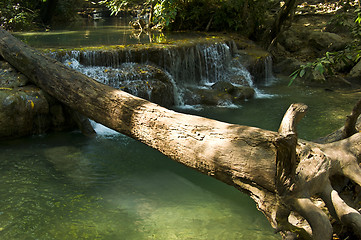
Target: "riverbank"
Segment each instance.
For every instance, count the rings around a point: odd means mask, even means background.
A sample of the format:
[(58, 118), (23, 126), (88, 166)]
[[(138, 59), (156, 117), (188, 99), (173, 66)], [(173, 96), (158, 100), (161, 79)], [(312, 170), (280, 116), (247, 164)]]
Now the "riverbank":
[(359, 81), (360, 73), (360, 66), (357, 65), (358, 59), (356, 58), (358, 49), (355, 36), (352, 32), (356, 28), (355, 19), (354, 7), (347, 8), (347, 6), (342, 7), (336, 2), (321, 3), (311, 2), (298, 5), (295, 13), (285, 27), (283, 32), (277, 37), (276, 42), (270, 50), (274, 57), (274, 73), (279, 74), (290, 75), (302, 67), (305, 71), (301, 77), (297, 77), (294, 83), (310, 86), (327, 88), (331, 90), (344, 89), (359, 89), (361, 86)]

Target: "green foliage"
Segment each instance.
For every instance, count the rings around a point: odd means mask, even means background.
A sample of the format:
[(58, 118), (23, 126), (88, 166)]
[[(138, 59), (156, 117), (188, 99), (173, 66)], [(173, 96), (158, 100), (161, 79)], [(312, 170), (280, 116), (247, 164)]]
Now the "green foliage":
[(52, 22), (59, 23), (70, 22), (76, 20), (78, 17), (78, 12), (77, 14), (78, 9), (86, 2), (83, 0), (63, 0), (59, 1), (59, 0), (58, 1), (54, 10), (52, 18)]
[(43, 0), (29, 0), (25, 1), (19, 0), (0, 0), (0, 26), (8, 30), (12, 30), (16, 31), (21, 30), (28, 30), (33, 29), (39, 27), (44, 27), (45, 24), (48, 24), (47, 20), (50, 20), (49, 24), (53, 20), (60, 22), (68, 22), (76, 19), (78, 7), (84, 6), (82, 5), (86, 3), (86, 0), (63, 0), (59, 1)]
[(361, 58), (361, 9), (358, 8), (354, 11), (355, 15), (354, 25), (350, 25), (345, 14), (336, 15), (333, 19), (333, 23), (337, 22), (337, 24), (341, 26), (346, 27), (350, 30), (354, 38), (353, 42), (347, 46), (344, 50), (335, 52), (326, 52), (325, 56), (318, 58), (313, 62), (310, 62), (304, 65), (301, 65), (300, 68), (295, 71), (289, 76), (290, 78), (289, 87), (297, 77), (303, 77), (308, 70), (313, 70), (317, 71), (322, 74), (334, 75), (336, 68), (341, 65), (346, 66), (354, 66)]
[(104, 5), (111, 11), (111, 15), (116, 15), (123, 9), (129, 5), (131, 1), (127, 0), (115, 0), (111, 1), (107, 0), (102, 0), (104, 1), (100, 1), (99, 4), (103, 4)]
[(154, 14), (153, 19), (152, 19), (154, 24), (158, 24), (161, 26), (166, 27), (170, 26), (168, 25), (173, 22), (177, 14), (178, 4), (179, 1), (175, 0), (157, 0), (159, 1), (154, 1), (156, 2), (154, 6)]
[(349, 30), (351, 30), (353, 26), (352, 24), (353, 23), (349, 21), (349, 14), (346, 12), (342, 13), (341, 13), (334, 15), (328, 23), (330, 25), (332, 25), (339, 28), (345, 28)]
[(152, 14), (153, 18), (151, 20), (153, 24), (171, 30), (207, 30), (220, 31), (227, 30), (243, 32), (249, 35), (263, 27), (264, 23), (264, 13), (271, 1), (265, 0), (146, 0), (142, 1), (136, 0), (103, 0), (99, 2), (108, 7), (114, 16), (130, 6), (138, 5), (145, 9), (153, 10)]
[[(153, 25), (158, 25), (162, 27), (166, 27), (173, 22), (177, 14), (178, 4), (182, 1), (176, 0), (148, 0), (144, 1), (134, 0), (103, 0), (98, 3), (105, 5), (110, 10), (112, 15), (116, 15), (123, 10), (133, 7), (138, 5), (144, 9), (149, 9), (149, 11), (153, 11), (152, 14), (153, 18), (151, 19)], [(148, 11), (144, 11), (145, 14)]]
[(263, 27), (264, 11), (266, 5), (267, 7), (266, 1), (240, 0), (222, 0), (224, 1), (216, 0), (191, 0), (187, 1), (179, 1), (178, 6), (178, 13), (173, 24), (171, 24), (171, 29), (182, 30), (201, 30), (222, 31), (226, 30), (231, 31), (237, 31), (249, 35), (259, 28)]
[(314, 62), (310, 62), (304, 65), (301, 65), (300, 68), (295, 71), (290, 75), (291, 80), (290, 78), (289, 87), (297, 77), (301, 77), (301, 78), (305, 75), (308, 70), (313, 70), (317, 71), (322, 75), (324, 74), (333, 75), (335, 71), (335, 67), (343, 63), (346, 66), (351, 66), (358, 62), (361, 57), (361, 49), (356, 49), (352, 47), (350, 48), (346, 48), (345, 50), (336, 52), (326, 52), (325, 57), (317, 58)]
[(356, 17), (355, 16), (355, 21), (354, 21), (355, 23), (352, 28), (352, 33), (354, 37), (355, 41), (359, 42), (361, 39), (361, 9), (359, 8), (358, 7), (355, 11)]
[(43, 0), (35, 1), (26, 1), (6, 0), (2, 0), (0, 3), (0, 23), (2, 27), (8, 30), (20, 30), (29, 29), (33, 27), (34, 22), (39, 16), (39, 10), (37, 7), (41, 2)]

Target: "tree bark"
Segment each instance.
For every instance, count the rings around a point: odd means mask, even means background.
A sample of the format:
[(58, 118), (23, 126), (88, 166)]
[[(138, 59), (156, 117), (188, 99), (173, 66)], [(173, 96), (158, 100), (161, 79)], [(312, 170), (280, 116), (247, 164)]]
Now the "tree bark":
[(292, 14), (294, 10), (297, 5), (297, 1), (295, 0), (286, 0), (284, 4), (280, 9), (276, 16), (274, 21), (269, 31), (269, 40), (270, 38), (268, 49), (270, 49), (273, 45), (277, 38), (277, 37), (281, 31), (284, 24), (290, 17)]
[[(249, 194), (273, 226), (285, 236), (290, 236), (301, 239), (332, 239), (332, 228), (329, 216), (312, 202), (315, 196), (321, 196), (333, 216), (347, 226), (352, 227), (352, 234), (361, 237), (361, 216), (359, 212), (346, 204), (332, 187), (331, 176), (336, 175), (345, 175), (357, 184), (361, 185), (361, 172), (358, 162), (361, 151), (361, 134), (357, 133), (341, 141), (327, 144), (319, 144), (297, 139), (296, 124), (305, 115), (306, 108), (304, 104), (292, 105), (284, 117), (279, 132), (270, 131), (257, 128), (226, 123), (201, 117), (178, 113), (100, 83), (26, 46), (4, 30), (0, 29), (0, 54), (11, 64), (30, 79), (34, 83), (67, 106), (96, 121), (146, 144), (158, 150), (168, 157), (189, 167), (216, 178)], [(309, 225), (291, 224), (289, 216), (297, 212), (307, 221)]]

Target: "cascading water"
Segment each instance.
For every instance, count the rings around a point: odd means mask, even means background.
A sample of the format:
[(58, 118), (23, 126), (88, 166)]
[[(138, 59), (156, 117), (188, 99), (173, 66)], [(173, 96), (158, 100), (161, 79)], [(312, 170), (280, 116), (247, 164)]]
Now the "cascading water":
[(268, 86), (272, 85), (276, 79), (273, 74), (272, 68), (273, 66), (273, 61), (271, 56), (267, 56), (264, 61), (265, 69), (264, 68), (265, 74), (265, 85)]
[[(232, 96), (224, 96), (223, 92), (218, 93), (211, 89), (215, 83), (222, 82), (228, 82), (232, 84), (236, 87), (238, 92), (241, 87), (246, 86), (254, 89), (254, 97), (265, 97), (256, 87), (253, 83), (251, 75), (243, 65), (240, 59), (234, 53), (234, 48), (235, 44), (232, 41), (231, 44), (221, 43), (216, 43), (210, 44), (200, 43), (191, 45), (162, 48), (138, 49), (134, 48), (110, 50), (88, 51), (74, 50), (63, 53), (54, 52), (50, 54), (55, 58), (91, 77), (101, 82), (117, 88), (127, 90), (132, 94), (140, 96), (138, 88), (143, 88), (143, 93), (146, 89), (148, 94), (140, 94), (142, 96), (152, 101), (152, 91), (156, 91), (153, 85), (149, 84), (151, 76), (146, 74), (150, 67), (155, 67), (160, 68), (172, 86), (174, 95), (173, 100), (173, 104), (179, 107), (183, 107), (187, 105), (212, 104), (225, 106), (232, 105)], [(221, 95), (222, 99), (203, 100), (212, 94), (217, 98)], [(142, 69), (134, 63), (142, 64)], [(270, 76), (268, 67), (266, 76)], [(133, 83), (138, 80), (137, 84)], [(129, 81), (133, 81), (131, 85)], [(249, 97), (241, 97), (245, 99)]]

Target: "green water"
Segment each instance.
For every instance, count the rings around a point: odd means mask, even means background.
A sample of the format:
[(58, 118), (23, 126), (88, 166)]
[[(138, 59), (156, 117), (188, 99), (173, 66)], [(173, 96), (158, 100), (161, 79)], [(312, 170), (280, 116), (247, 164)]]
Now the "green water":
[(65, 134), (56, 134), (35, 137), (2, 143), (2, 149), (0, 155), (0, 192), (1, 196), (0, 211), (0, 239), (251, 239), (277, 239), (265, 218), (256, 209), (254, 204), (247, 196), (224, 184), (173, 162), (155, 151), (122, 135), (115, 134), (103, 135), (93, 139), (87, 139), (76, 132)]
[(123, 45), (143, 43), (162, 43), (170, 40), (196, 38), (204, 35), (200, 33), (186, 33), (182, 32), (166, 33), (154, 32), (150, 33), (144, 32), (141, 35), (139, 31), (136, 31), (128, 25), (129, 19), (110, 18), (94, 22), (80, 21), (70, 25), (64, 25), (58, 26), (49, 31), (41, 31), (19, 32), (12, 33), (17, 37), (29, 45), (36, 48), (60, 48), (99, 47), (109, 45)]
[[(2, 142), (0, 154), (0, 239), (132, 239), (136, 240), (149, 239), (218, 239), (280, 239), (280, 235), (275, 235), (269, 224), (262, 214), (258, 212), (253, 201), (246, 195), (225, 184), (172, 161), (150, 148), (133, 140), (97, 125), (97, 129), (100, 134), (95, 138), (89, 139), (77, 132), (52, 134)], [(283, 114), (291, 102), (305, 102), (310, 108), (306, 118), (300, 122), (299, 131), (302, 138), (311, 139), (321, 136), (338, 127), (343, 123), (345, 115), (351, 111), (352, 105), (361, 95), (330, 92), (319, 89), (286, 88), (283, 82), (264, 89), (272, 98), (253, 99), (246, 102), (239, 108), (205, 108), (200, 111), (186, 111), (228, 122), (251, 125), (273, 130), (277, 129)]]
[(240, 108), (233, 109), (225, 108), (205, 108), (199, 113), (194, 110), (192, 111), (186, 110), (193, 114), (200, 114), (203, 116), (226, 122), (251, 126), (277, 131), (284, 114), (290, 105), (297, 102), (306, 104), (309, 107), (306, 115), (297, 126), (299, 137), (308, 140), (313, 140), (326, 135), (341, 127), (344, 123), (347, 115), (351, 113), (352, 108), (361, 97), (361, 93), (346, 91), (329, 91), (322, 88), (307, 88), (294, 85), (290, 87), (287, 86), (289, 79), (285, 78), (280, 80), (271, 86), (260, 88), (263, 93), (267, 94), (266, 97), (257, 98), (244, 102)]

